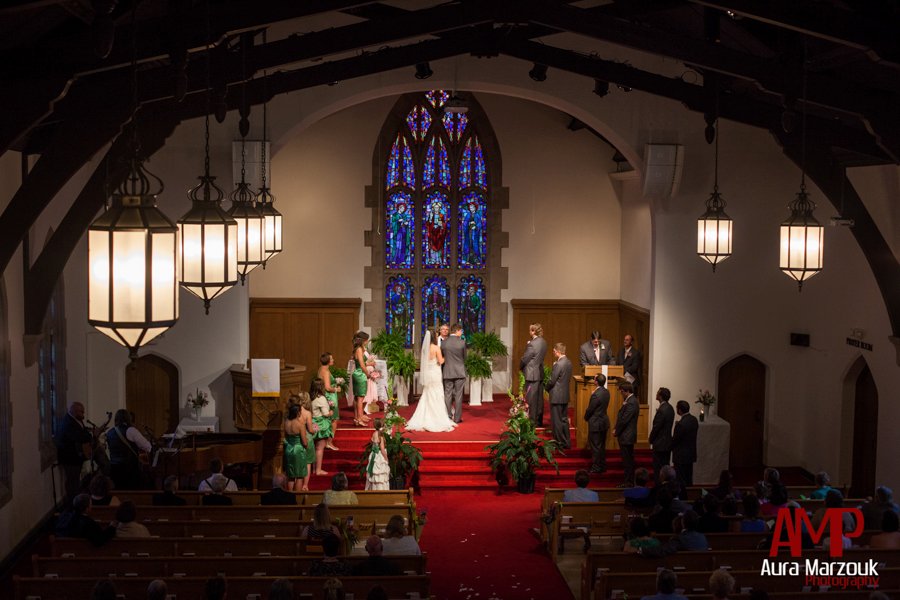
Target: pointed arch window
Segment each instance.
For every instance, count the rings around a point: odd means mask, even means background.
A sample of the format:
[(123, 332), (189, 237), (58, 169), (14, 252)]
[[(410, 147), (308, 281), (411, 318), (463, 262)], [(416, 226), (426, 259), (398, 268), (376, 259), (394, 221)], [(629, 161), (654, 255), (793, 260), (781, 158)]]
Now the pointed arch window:
[(67, 412), (67, 389), (65, 297), (63, 282), (61, 278), (56, 286), (45, 316), (43, 327), (43, 334), (38, 347), (38, 387), (39, 429), (38, 436), (42, 470), (50, 467), (55, 459), (55, 448), (53, 437), (56, 433), (58, 422)]
[(492, 218), (489, 173), (491, 157), (479, 137), (479, 120), (462, 113), (444, 113), (442, 108), (450, 96), (446, 90), (432, 90), (410, 98), (408, 105), (398, 104), (395, 128), (389, 130), (390, 150), (383, 154), (385, 162), (380, 165), (385, 183), (383, 190), (384, 266), (384, 321), (387, 331), (402, 331), (408, 347), (414, 345), (427, 327), (454, 320), (464, 323), (465, 332), (485, 331), (487, 319), (490, 273), (489, 265)]

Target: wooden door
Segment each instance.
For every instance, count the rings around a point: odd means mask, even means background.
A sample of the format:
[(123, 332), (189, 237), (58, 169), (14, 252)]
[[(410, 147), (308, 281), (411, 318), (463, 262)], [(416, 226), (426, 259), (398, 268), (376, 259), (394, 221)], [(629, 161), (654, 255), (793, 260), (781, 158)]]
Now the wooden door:
[(718, 378), (718, 394), (716, 408), (717, 414), (731, 424), (730, 453), (730, 468), (745, 468), (760, 469), (763, 465), (766, 369), (765, 365), (751, 356), (741, 355), (731, 360), (720, 368)]
[(179, 380), (177, 366), (158, 356), (150, 354), (139, 358), (126, 368), (126, 409), (133, 414), (135, 425), (143, 432), (145, 426), (150, 428), (157, 437), (174, 430), (179, 420)]
[(876, 484), (877, 435), (878, 405), (878, 395), (876, 386), (869, 368), (866, 364), (856, 379), (855, 390), (853, 432), (853, 449), (850, 497), (856, 498), (868, 496), (872, 494)]

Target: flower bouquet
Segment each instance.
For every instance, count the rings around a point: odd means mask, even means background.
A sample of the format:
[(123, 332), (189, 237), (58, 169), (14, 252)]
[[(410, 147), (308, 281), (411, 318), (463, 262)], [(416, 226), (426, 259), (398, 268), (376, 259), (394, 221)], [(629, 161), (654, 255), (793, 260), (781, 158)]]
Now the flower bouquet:
[(705, 413), (708, 412), (711, 406), (716, 403), (716, 397), (708, 390), (699, 389), (698, 392), (696, 403), (702, 405), (699, 420), (704, 422)]
[(196, 391), (196, 395), (189, 393), (187, 397), (187, 401), (186, 406), (192, 410), (194, 414), (194, 419), (199, 421), (202, 409), (209, 404), (209, 395), (198, 388)]

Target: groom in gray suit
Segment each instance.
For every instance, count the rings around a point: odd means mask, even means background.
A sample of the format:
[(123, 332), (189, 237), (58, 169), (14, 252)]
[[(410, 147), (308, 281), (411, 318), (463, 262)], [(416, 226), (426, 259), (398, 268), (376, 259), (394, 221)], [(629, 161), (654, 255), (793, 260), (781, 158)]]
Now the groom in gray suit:
[(520, 361), (520, 369), (523, 373), (526, 384), (525, 395), (529, 411), (529, 418), (536, 427), (543, 427), (543, 410), (544, 406), (543, 393), (543, 364), (547, 349), (547, 344), (542, 336), (543, 332), (541, 324), (535, 322), (528, 327), (532, 339), (527, 343), (526, 349)]
[(547, 385), (549, 392), (550, 399), (551, 421), (553, 436), (562, 449), (570, 449), (570, 437), (568, 413), (569, 395), (569, 387), (572, 377), (573, 367), (571, 362), (566, 355), (566, 345), (560, 342), (555, 344), (553, 351), (557, 359), (552, 368), (550, 379)]
[(450, 335), (441, 344), (441, 350), (445, 361), (442, 367), (442, 375), (444, 386), (445, 401), (449, 417), (456, 423), (461, 423), (463, 391), (466, 374), (464, 364), (466, 356), (466, 345), (462, 337), (462, 326), (457, 323), (450, 328)]

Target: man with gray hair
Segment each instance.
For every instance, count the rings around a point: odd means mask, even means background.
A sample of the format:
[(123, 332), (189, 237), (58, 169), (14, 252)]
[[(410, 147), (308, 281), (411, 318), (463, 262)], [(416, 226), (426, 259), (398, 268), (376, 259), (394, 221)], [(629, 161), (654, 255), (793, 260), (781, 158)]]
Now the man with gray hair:
[(368, 557), (364, 560), (358, 563), (353, 567), (352, 574), (356, 576), (388, 576), (401, 574), (400, 568), (393, 562), (383, 557), (383, 544), (381, 538), (376, 535), (372, 535), (367, 538), (365, 546)]
[(295, 494), (284, 489), (284, 485), (286, 482), (286, 476), (282, 473), (277, 473), (273, 476), (272, 483), (272, 489), (260, 496), (260, 505), (297, 505), (297, 498)]

